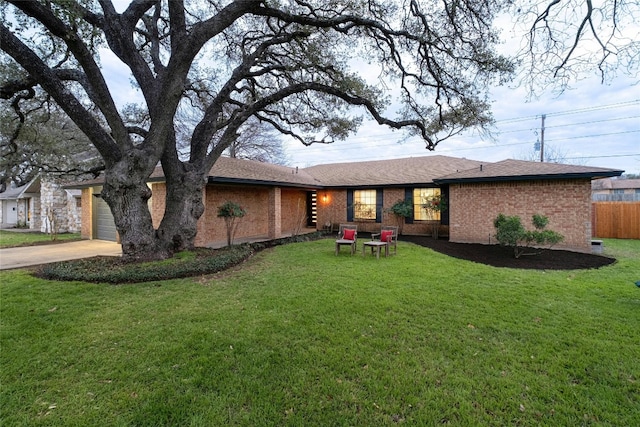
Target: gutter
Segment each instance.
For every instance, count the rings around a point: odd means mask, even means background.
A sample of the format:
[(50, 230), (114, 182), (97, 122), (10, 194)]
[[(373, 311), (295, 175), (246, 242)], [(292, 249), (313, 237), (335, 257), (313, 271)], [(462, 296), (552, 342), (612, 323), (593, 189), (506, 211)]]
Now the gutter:
[(521, 181), (544, 180), (571, 179), (591, 179), (589, 180), (619, 176), (624, 172), (620, 170), (614, 170), (610, 172), (576, 173), (570, 173), (550, 175), (526, 175), (504, 176), (497, 176), (458, 178), (446, 178), (434, 179), (433, 182), (439, 185), (445, 184), (464, 183), (495, 182)]

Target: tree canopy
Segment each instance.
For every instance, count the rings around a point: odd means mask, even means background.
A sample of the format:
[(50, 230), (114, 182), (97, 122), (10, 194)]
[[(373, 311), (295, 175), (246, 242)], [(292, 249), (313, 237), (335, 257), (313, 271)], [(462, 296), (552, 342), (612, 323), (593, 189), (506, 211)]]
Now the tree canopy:
[(52, 178), (80, 179), (84, 177), (96, 177), (103, 170), (102, 161), (90, 142), (67, 115), (47, 96), (35, 90), (26, 91), (5, 104), (9, 104), (8, 108), (0, 108), (0, 192), (12, 182), (17, 186), (25, 185), (43, 171)]
[[(0, 97), (11, 101), (37, 86), (43, 89), (85, 134), (105, 162), (105, 182), (101, 195), (112, 209), (126, 257), (163, 257), (193, 245), (197, 221), (203, 211), (202, 190), (204, 179), (217, 158), (237, 140), (247, 122), (255, 120), (306, 145), (344, 139), (357, 130), (364, 114), (385, 126), (420, 136), (431, 151), (444, 139), (471, 127), (484, 128), (492, 122), (487, 88), (511, 79), (517, 60), (498, 53), (499, 34), (493, 20), (515, 3), (509, 0), (367, 1), (239, 0), (235, 1), (133, 0), (120, 11), (109, 0), (9, 0), (1, 6), (0, 43), (3, 52), (25, 71), (0, 82)], [(135, 106), (118, 107), (108, 84), (109, 77), (100, 64), (100, 49), (108, 49), (130, 72), (130, 78), (139, 89), (144, 101)], [(557, 33), (566, 34), (549, 23), (559, 1), (550, 1), (547, 10), (514, 8), (518, 20), (538, 16), (531, 25), (531, 58), (542, 56), (536, 49), (541, 30), (555, 43)], [(167, 184), (166, 211), (160, 227), (154, 229), (146, 203), (151, 194), (145, 182), (160, 161)], [(176, 115), (195, 106), (201, 107), (193, 128), (182, 134), (176, 125)], [(543, 56), (548, 68), (553, 59), (561, 58), (555, 73), (569, 68), (579, 49)], [(606, 43), (601, 66), (608, 63), (612, 46)], [(613, 8), (621, 11), (638, 6), (622, 1)], [(390, 99), (390, 87), (397, 91), (399, 99)], [(584, 33), (581, 29), (576, 34), (576, 47)], [(401, 108), (390, 112), (392, 101)], [(579, 0), (566, 2), (581, 5)]]

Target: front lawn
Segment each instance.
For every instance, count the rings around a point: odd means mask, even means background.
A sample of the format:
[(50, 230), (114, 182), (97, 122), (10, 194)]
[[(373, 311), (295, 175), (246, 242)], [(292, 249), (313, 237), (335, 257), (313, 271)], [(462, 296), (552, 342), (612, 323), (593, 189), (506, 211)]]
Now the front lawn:
[(39, 244), (46, 244), (67, 241), (80, 240), (80, 233), (63, 233), (56, 235), (55, 240), (48, 234), (35, 231), (14, 231), (0, 230), (0, 248), (4, 248), (22, 246), (27, 246)]
[(240, 266), (213, 276), (120, 286), (38, 280), (24, 270), (0, 272), (0, 425), (84, 426), (93, 425), (180, 426), (245, 425), (467, 425), (640, 425), (640, 289), (633, 284), (640, 279), (640, 241), (605, 240), (606, 251), (620, 261), (602, 269), (551, 272), (497, 268), (455, 259), (406, 242), (398, 242), (398, 255), (387, 259), (343, 253), (336, 257), (332, 239), (278, 246), (264, 251)]

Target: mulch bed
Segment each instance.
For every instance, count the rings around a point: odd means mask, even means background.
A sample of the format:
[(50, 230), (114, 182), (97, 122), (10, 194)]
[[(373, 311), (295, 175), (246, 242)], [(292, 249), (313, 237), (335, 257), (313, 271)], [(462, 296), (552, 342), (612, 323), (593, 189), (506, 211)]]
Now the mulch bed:
[(511, 248), (495, 245), (452, 243), (447, 240), (421, 236), (400, 236), (400, 240), (414, 243), (453, 257), (493, 266), (523, 269), (554, 270), (594, 269), (615, 263), (615, 259), (599, 255), (561, 250), (545, 250), (538, 255), (524, 256), (516, 259)]

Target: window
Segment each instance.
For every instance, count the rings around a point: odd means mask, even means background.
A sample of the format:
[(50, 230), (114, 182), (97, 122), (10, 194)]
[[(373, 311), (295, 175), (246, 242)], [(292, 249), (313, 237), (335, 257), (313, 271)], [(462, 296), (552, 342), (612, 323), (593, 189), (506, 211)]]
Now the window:
[(372, 190), (354, 190), (353, 194), (354, 200), (353, 206), (354, 220), (376, 220), (376, 189)]
[(441, 195), (439, 188), (414, 188), (413, 192), (414, 214), (414, 220), (441, 220), (440, 212), (426, 209), (425, 206), (435, 198), (439, 199)]

